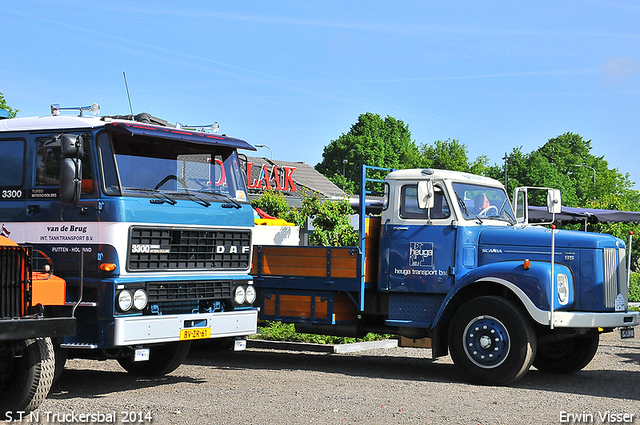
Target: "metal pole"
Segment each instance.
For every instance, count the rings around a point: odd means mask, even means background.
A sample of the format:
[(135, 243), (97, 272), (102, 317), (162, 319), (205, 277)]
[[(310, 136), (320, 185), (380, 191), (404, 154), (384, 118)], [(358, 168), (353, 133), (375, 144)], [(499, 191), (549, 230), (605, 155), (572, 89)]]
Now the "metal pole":
[(270, 150), (270, 159), (273, 160), (273, 154), (272, 150), (269, 146), (262, 144), (256, 144), (255, 147), (262, 148), (266, 148)]
[(348, 160), (347, 159), (343, 159), (343, 172), (342, 174), (343, 178), (342, 189), (344, 192), (346, 176), (345, 175), (346, 170), (345, 169), (346, 165), (348, 162)]

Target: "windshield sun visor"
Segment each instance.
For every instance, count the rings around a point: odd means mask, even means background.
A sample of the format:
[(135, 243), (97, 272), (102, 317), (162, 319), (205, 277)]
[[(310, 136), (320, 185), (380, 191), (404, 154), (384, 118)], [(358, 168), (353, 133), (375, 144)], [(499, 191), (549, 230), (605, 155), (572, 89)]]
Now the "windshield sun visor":
[(206, 145), (214, 145), (256, 151), (255, 147), (242, 140), (215, 134), (164, 127), (159, 127), (129, 122), (112, 122), (105, 125), (106, 130), (114, 131), (133, 136), (144, 136), (155, 137), (172, 140), (181, 140)]

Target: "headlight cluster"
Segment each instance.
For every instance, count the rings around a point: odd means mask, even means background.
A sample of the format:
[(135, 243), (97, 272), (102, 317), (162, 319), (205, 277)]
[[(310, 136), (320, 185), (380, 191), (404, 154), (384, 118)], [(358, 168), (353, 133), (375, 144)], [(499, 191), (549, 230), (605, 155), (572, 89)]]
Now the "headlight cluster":
[(560, 273), (557, 276), (557, 290), (558, 300), (561, 305), (567, 305), (569, 298), (569, 287), (568, 278), (566, 274)]
[(234, 293), (234, 302), (237, 304), (253, 304), (256, 299), (256, 291), (251, 281), (249, 281), (247, 286), (236, 286)]
[(117, 305), (118, 309), (122, 312), (129, 312), (132, 308), (139, 311), (143, 310), (147, 305), (148, 301), (148, 297), (146, 292), (142, 289), (136, 289), (132, 294), (131, 290), (125, 289), (119, 292), (117, 296)]

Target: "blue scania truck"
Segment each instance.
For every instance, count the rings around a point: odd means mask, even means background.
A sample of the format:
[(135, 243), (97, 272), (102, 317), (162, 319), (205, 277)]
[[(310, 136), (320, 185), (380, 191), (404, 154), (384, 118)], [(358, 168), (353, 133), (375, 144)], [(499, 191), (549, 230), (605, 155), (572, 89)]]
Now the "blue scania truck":
[[(253, 306), (256, 294), (250, 274), (253, 216), (238, 158), (238, 149), (256, 150), (246, 142), (223, 135), (174, 127), (147, 114), (114, 117), (82, 116), (85, 110), (100, 111), (95, 103), (91, 108), (60, 108), (53, 104), (51, 116), (0, 120), (0, 232), (19, 243), (29, 244), (51, 259), (57, 274), (67, 282), (66, 309), (77, 319), (77, 333), (55, 340), (57, 371), (63, 367), (65, 359), (74, 357), (100, 359), (115, 358), (130, 373), (141, 375), (161, 375), (176, 369), (187, 355), (191, 341), (217, 338), (236, 339), (236, 350), (245, 348), (244, 336), (256, 333), (257, 311)], [(68, 109), (78, 110), (78, 116), (67, 114)]]
[[(516, 191), (513, 208), (501, 183), (492, 179), (460, 172), (426, 169), (394, 171), (362, 166), (360, 201), (360, 245), (356, 247), (319, 247), (255, 246), (252, 271), (263, 319), (295, 323), (298, 331), (358, 337), (370, 332), (399, 334), (416, 346), (431, 346), (434, 358), (450, 354), (454, 362), (471, 381), (493, 385), (509, 384), (522, 377), (532, 365), (544, 373), (575, 373), (588, 364), (596, 353), (600, 334), (619, 328), (622, 337), (633, 337), (639, 313), (628, 310), (628, 259), (625, 242), (609, 235), (553, 229), (528, 224), (526, 204), (539, 188), (521, 188)], [(557, 213), (561, 207), (559, 191), (543, 188), (550, 212)]]

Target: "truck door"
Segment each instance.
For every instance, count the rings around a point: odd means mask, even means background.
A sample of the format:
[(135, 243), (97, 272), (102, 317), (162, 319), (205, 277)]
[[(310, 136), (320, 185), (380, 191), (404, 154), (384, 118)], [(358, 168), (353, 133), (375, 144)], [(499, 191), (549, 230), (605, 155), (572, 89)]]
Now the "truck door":
[(60, 143), (55, 135), (36, 135), (32, 140), (31, 159), (34, 172), (33, 178), (27, 179), (29, 187), (27, 195), (25, 212), (26, 216), (26, 242), (36, 245), (52, 256), (59, 271), (77, 271), (77, 266), (72, 260), (77, 260), (81, 246), (86, 251), (97, 239), (97, 222), (98, 218), (97, 203), (98, 195), (92, 158), (93, 152), (87, 139), (84, 144), (84, 153), (82, 157), (82, 187), (80, 199), (77, 203), (63, 203), (58, 196), (60, 165), (62, 158)]
[(429, 293), (448, 293), (454, 282), (454, 269), (456, 229), (451, 226), (452, 212), (442, 184), (434, 184), (434, 207), (429, 210), (418, 208), (417, 183), (397, 181), (395, 190), (391, 191), (395, 198), (388, 209), (384, 213), (382, 219), (384, 227), (382, 269), (387, 268), (387, 282), (381, 279), (381, 290), (396, 292)]
[(19, 223), (24, 221), (24, 210), (26, 194), (24, 183), (28, 168), (26, 164), (24, 156), (26, 151), (26, 141), (22, 135), (0, 139), (0, 236), (5, 236), (10, 238), (19, 243), (23, 242), (24, 227), (13, 223)]

